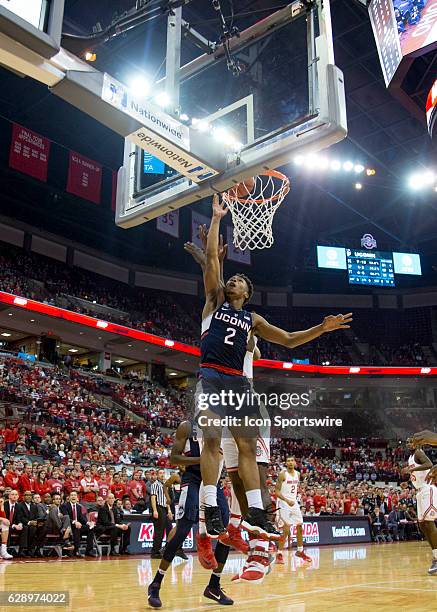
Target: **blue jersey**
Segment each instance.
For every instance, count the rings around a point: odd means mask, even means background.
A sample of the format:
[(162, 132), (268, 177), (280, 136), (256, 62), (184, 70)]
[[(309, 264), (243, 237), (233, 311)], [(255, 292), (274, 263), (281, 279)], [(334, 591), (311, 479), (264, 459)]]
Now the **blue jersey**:
[(202, 321), (201, 352), (201, 367), (216, 366), (216, 369), (228, 374), (242, 375), (248, 340), (252, 326), (252, 313), (243, 309), (237, 310), (230, 306), (229, 302), (224, 302), (220, 307)]
[(193, 480), (197, 480), (201, 481), (200, 458), (201, 450), (199, 442), (196, 435), (196, 430), (194, 426), (193, 428), (192, 437), (188, 438), (185, 447), (183, 455), (191, 457), (199, 457), (199, 464), (190, 465), (186, 466), (185, 470), (182, 476), (182, 483), (187, 482), (192, 482)]

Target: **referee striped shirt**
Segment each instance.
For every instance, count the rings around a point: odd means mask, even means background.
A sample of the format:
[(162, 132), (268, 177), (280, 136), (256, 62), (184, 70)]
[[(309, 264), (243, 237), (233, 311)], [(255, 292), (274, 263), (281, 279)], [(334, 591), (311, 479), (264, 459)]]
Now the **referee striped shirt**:
[(156, 497), (156, 502), (158, 506), (167, 507), (167, 499), (165, 495), (163, 483), (157, 480), (153, 484), (152, 482), (151, 491), (151, 495), (157, 496)]

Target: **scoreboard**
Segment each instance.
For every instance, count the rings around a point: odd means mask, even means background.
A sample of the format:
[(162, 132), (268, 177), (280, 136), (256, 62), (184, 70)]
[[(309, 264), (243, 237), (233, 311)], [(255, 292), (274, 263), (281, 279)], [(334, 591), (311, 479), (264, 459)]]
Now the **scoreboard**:
[(371, 0), (368, 9), (386, 85), (389, 86), (403, 58), (420, 56), (433, 50), (437, 44), (437, 0)]
[(367, 251), (350, 249), (346, 249), (347, 261), (347, 266), (350, 284), (373, 285), (384, 287), (395, 287), (393, 256), (391, 252), (373, 251)]

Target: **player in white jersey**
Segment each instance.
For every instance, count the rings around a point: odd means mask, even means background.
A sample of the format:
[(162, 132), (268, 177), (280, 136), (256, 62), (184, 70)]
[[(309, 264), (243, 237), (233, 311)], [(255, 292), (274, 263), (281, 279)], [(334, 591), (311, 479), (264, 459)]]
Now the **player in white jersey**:
[(297, 544), (297, 551), (296, 556), (307, 562), (311, 562), (312, 558), (305, 554), (303, 547), (303, 518), (298, 501), (298, 491), (300, 479), (300, 473), (295, 469), (296, 464), (295, 457), (291, 456), (286, 459), (284, 470), (280, 472), (276, 485), (275, 492), (278, 502), (278, 526), (282, 531), (282, 537), (278, 544), (279, 551), (276, 557), (276, 563), (280, 564), (284, 564), (282, 551), (290, 533), (291, 526), (296, 526)]
[(411, 454), (408, 460), (408, 469), (411, 481), (417, 492), (416, 494), (418, 523), (420, 528), (432, 550), (432, 562), (428, 572), (431, 575), (437, 575), (437, 529), (435, 522), (437, 519), (437, 487), (427, 482), (427, 478), (432, 467), (432, 463), (417, 443), (410, 439), (407, 442), (407, 447), (411, 450)]

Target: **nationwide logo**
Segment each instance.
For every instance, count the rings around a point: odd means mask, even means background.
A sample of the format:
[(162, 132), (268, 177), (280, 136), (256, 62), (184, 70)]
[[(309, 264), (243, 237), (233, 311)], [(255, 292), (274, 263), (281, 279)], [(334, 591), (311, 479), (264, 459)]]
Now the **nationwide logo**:
[(333, 538), (346, 537), (353, 537), (366, 536), (365, 527), (353, 527), (346, 525), (345, 526), (339, 527), (332, 526), (332, 532)]

